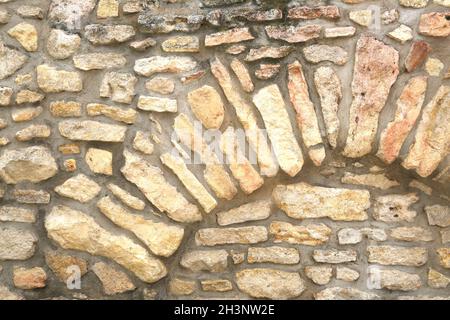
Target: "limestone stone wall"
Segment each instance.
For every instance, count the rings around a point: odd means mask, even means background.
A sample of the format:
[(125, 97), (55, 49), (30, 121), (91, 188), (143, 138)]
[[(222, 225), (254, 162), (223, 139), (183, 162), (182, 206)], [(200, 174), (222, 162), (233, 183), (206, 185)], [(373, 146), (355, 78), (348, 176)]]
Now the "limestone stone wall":
[(0, 0), (0, 299), (359, 299), (450, 299), (450, 160), (450, 4), (448, 0), (333, 1), (205, 0)]

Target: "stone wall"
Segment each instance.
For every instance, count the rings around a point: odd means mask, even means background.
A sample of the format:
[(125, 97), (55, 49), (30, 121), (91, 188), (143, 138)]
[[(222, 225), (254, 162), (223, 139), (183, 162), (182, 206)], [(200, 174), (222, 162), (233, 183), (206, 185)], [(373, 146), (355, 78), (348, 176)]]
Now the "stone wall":
[(288, 299), (450, 299), (450, 176), (448, 155), (450, 142), (450, 2), (446, 0), (337, 1), (201, 0), (0, 0), (0, 145), (0, 299), (164, 299), (261, 298)]

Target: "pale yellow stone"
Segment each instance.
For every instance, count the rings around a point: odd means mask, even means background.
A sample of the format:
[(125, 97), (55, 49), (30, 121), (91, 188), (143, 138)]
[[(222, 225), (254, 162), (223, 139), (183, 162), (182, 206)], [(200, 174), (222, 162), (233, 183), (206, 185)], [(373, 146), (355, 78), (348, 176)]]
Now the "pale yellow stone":
[(55, 187), (55, 192), (62, 196), (74, 199), (82, 203), (85, 203), (91, 200), (101, 191), (101, 187), (94, 181), (89, 178), (83, 174), (79, 174), (75, 176), (68, 179), (62, 184)]
[(210, 228), (200, 229), (196, 232), (195, 237), (196, 245), (211, 246), (229, 244), (252, 244), (267, 241), (268, 237), (268, 233), (266, 228), (262, 226), (246, 226), (248, 227), (228, 228)]
[(101, 115), (105, 116), (114, 120), (123, 122), (127, 124), (133, 124), (136, 120), (138, 116), (137, 111), (131, 108), (124, 109), (119, 107), (111, 106), (103, 104), (95, 103), (91, 103), (86, 106), (87, 114), (90, 116), (97, 116)]
[(132, 282), (127, 275), (123, 272), (116, 269), (110, 265), (102, 262), (98, 262), (93, 265), (92, 269), (103, 285), (103, 289), (106, 295), (113, 295), (135, 290), (136, 288)]
[(222, 100), (220, 96), (216, 90), (212, 87), (208, 85), (203, 86), (188, 93), (187, 100), (194, 114), (199, 121), (208, 129), (219, 129), (223, 121), (224, 117), (224, 108)]
[(428, 58), (427, 62), (425, 64), (425, 69), (430, 76), (432, 76), (439, 77), (444, 67), (444, 65), (439, 59), (435, 58)]
[(61, 100), (59, 101), (54, 101), (50, 103), (49, 109), (52, 115), (56, 117), (79, 117), (82, 115), (81, 104), (75, 101), (67, 101)]
[(167, 112), (176, 113), (178, 109), (177, 100), (175, 99), (164, 98), (148, 96), (141, 95), (139, 97), (137, 107), (142, 110), (146, 111), (161, 112)]
[(201, 281), (201, 286), (203, 291), (210, 292), (223, 292), (232, 291), (233, 289), (232, 283), (228, 280), (224, 279), (215, 279), (211, 280), (205, 280)]
[(429, 268), (428, 277), (428, 285), (433, 288), (446, 288), (450, 283), (450, 278), (439, 272), (431, 268)]
[(133, 148), (136, 150), (148, 155), (152, 154), (154, 150), (154, 146), (150, 139), (150, 134), (146, 132), (139, 130), (138, 130), (133, 140)]
[(270, 225), (269, 231), (273, 238), (274, 243), (287, 242), (285, 243), (313, 246), (321, 245), (327, 243), (329, 239), (332, 232), (325, 224), (294, 225), (287, 222), (277, 221), (273, 221)]
[(195, 291), (196, 287), (195, 281), (183, 280), (184, 279), (174, 278), (176, 279), (171, 279), (169, 282), (168, 287), (170, 294), (177, 296), (186, 295), (190, 295)]
[(23, 122), (32, 120), (38, 117), (43, 112), (43, 108), (40, 106), (36, 107), (30, 107), (22, 108), (15, 110), (11, 112), (11, 118), (16, 122)]
[(384, 265), (416, 266), (416, 267), (424, 265), (428, 259), (428, 253), (426, 248), (416, 247), (409, 247), (387, 246), (367, 246), (368, 258), (368, 263), (374, 263)]
[(106, 150), (94, 148), (89, 148), (86, 153), (85, 160), (91, 171), (95, 173), (103, 174), (108, 175), (112, 175), (113, 171), (112, 162), (112, 153)]
[(347, 171), (341, 179), (341, 183), (348, 184), (364, 186), (368, 186), (385, 190), (389, 189), (400, 185), (398, 181), (392, 180), (387, 177), (383, 173), (379, 174), (371, 174), (373, 173), (365, 174), (359, 174), (361, 175), (351, 173)]
[(230, 64), (231, 69), (232, 69), (239, 81), (244, 91), (248, 93), (253, 92), (254, 88), (254, 85), (249, 72), (247, 68), (241, 61), (236, 58), (234, 58)]
[(328, 284), (331, 280), (333, 271), (332, 267), (324, 266), (306, 266), (304, 270), (306, 276), (314, 282), (315, 284), (320, 285), (324, 285)]
[(83, 87), (83, 83), (80, 74), (76, 72), (61, 70), (55, 68), (45, 64), (36, 67), (37, 79), (37, 83), (40, 89), (47, 93), (56, 93), (65, 91), (70, 92), (78, 92), (82, 91)]
[(222, 226), (250, 221), (254, 221), (266, 219), (270, 216), (271, 212), (271, 200), (260, 200), (258, 201), (250, 202), (229, 210), (220, 212), (217, 213), (217, 223)]
[(128, 192), (120, 187), (112, 183), (108, 183), (107, 187), (118, 199), (131, 208), (141, 211), (145, 208), (145, 202), (138, 198), (132, 195)]
[(228, 257), (229, 255), (226, 250), (196, 250), (190, 251), (184, 253), (180, 261), (180, 265), (194, 272), (206, 271), (213, 272), (225, 272), (227, 268), (228, 264)]
[(38, 34), (36, 29), (34, 25), (24, 22), (18, 24), (12, 28), (8, 30), (8, 35), (14, 38), (22, 45), (25, 50), (30, 52), (34, 52), (38, 50)]
[(15, 137), (17, 140), (22, 142), (29, 141), (35, 139), (43, 139), (48, 138), (51, 134), (51, 128), (46, 125), (34, 124), (16, 132)]
[(83, 121), (73, 120), (67, 120), (59, 122), (58, 126), (60, 133), (62, 136), (72, 140), (91, 141), (116, 142), (123, 142), (127, 128), (127, 127), (120, 125), (116, 125), (99, 122), (95, 121), (87, 120)]
[(350, 11), (349, 16), (350, 20), (362, 26), (368, 27), (372, 22), (372, 11), (370, 10), (358, 10), (356, 11)]
[(192, 53), (200, 51), (200, 45), (199, 38), (195, 36), (176, 36), (166, 40), (161, 44), (161, 48), (166, 52), (187, 52)]
[(97, 18), (101, 18), (118, 17), (119, 13), (119, 1), (117, 0), (99, 0), (97, 7)]
[(20, 90), (16, 95), (16, 103), (19, 104), (30, 103), (34, 103), (42, 101), (45, 97), (44, 95), (34, 91), (28, 90)]

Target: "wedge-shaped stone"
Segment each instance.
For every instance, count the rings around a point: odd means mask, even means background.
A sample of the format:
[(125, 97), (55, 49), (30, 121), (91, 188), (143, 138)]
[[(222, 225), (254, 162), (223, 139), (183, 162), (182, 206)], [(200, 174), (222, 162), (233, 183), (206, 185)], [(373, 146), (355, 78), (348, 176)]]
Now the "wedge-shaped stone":
[(194, 36), (177, 36), (168, 39), (163, 42), (161, 46), (164, 52), (199, 52), (200, 46), (199, 38)]
[(46, 125), (34, 124), (29, 126), (28, 126), (16, 132), (15, 137), (17, 140), (22, 142), (29, 141), (35, 139), (43, 139), (48, 138), (51, 134), (51, 128)]
[(303, 49), (303, 53), (307, 61), (315, 64), (320, 62), (327, 61), (333, 62), (335, 64), (340, 65), (344, 65), (348, 60), (348, 53), (342, 48), (338, 46), (318, 45), (311, 45)]
[(127, 61), (124, 55), (116, 53), (90, 53), (86, 54), (80, 54), (73, 57), (74, 66), (79, 69), (85, 71), (94, 70), (98, 70), (112, 68), (116, 68), (123, 67)]
[(36, 213), (38, 213), (34, 210), (19, 207), (9, 206), (0, 206), (0, 222), (15, 222), (30, 223), (34, 223), (36, 220)]
[(244, 41), (253, 40), (254, 38), (252, 34), (250, 33), (249, 28), (235, 28), (224, 31), (211, 34), (207, 34), (205, 37), (205, 46), (208, 47), (221, 45), (223, 44), (236, 43)]
[(145, 202), (138, 198), (132, 195), (128, 192), (120, 187), (112, 183), (108, 183), (107, 187), (118, 199), (131, 208), (141, 211), (145, 208)]
[(54, 272), (57, 277), (61, 282), (66, 283), (74, 275), (71, 271), (73, 267), (77, 267), (80, 271), (79, 275), (81, 277), (87, 273), (87, 268), (88, 268), (86, 260), (81, 258), (69, 255), (63, 254), (57, 251), (46, 251), (45, 254), (45, 261), (48, 267)]
[(232, 69), (239, 81), (244, 91), (249, 93), (253, 91), (254, 89), (254, 85), (249, 72), (247, 68), (241, 61), (236, 58), (234, 58), (230, 64), (231, 69)]
[(142, 110), (146, 111), (161, 112), (170, 112), (174, 113), (177, 112), (178, 108), (177, 104), (177, 100), (173, 99), (156, 97), (148, 96), (144, 96), (139, 96), (137, 107)]
[(110, 25), (94, 24), (90, 24), (85, 27), (84, 31), (84, 37), (90, 42), (95, 45), (108, 45), (120, 43), (125, 42), (129, 40), (135, 36), (135, 31), (133, 26), (129, 25)]
[(358, 280), (360, 276), (360, 273), (350, 268), (344, 267), (337, 267), (336, 270), (336, 278), (337, 280), (341, 280), (349, 282), (352, 282)]
[(139, 59), (135, 60), (134, 71), (140, 75), (148, 77), (156, 73), (179, 73), (191, 71), (197, 66), (197, 62), (193, 58), (189, 57), (173, 56), (154, 56), (147, 58)]
[(159, 167), (153, 166), (137, 155), (125, 150), (124, 153), (125, 163), (121, 170), (126, 179), (137, 186), (150, 202), (161, 211), (165, 213), (172, 219), (179, 222), (193, 222), (200, 221), (202, 217), (197, 207), (186, 200), (183, 195), (178, 192), (176, 188), (168, 183)]
[(370, 193), (366, 190), (357, 190), (338, 188), (330, 188), (314, 186), (304, 183), (287, 185), (278, 185), (273, 189), (272, 197), (276, 205), (289, 216), (296, 219), (315, 218), (319, 218), (328, 217), (333, 220), (342, 221), (363, 221), (368, 218), (366, 210), (370, 207)]
[(374, 173), (364, 174), (356, 174), (349, 172), (345, 172), (344, 176), (341, 179), (341, 183), (348, 184), (364, 186), (368, 186), (381, 189), (386, 190), (390, 188), (395, 187), (400, 185), (398, 181), (389, 179), (384, 173), (372, 174)]
[(101, 191), (101, 187), (94, 181), (89, 178), (83, 174), (79, 174), (68, 179), (62, 184), (54, 188), (59, 195), (71, 198), (80, 202), (85, 203), (93, 199)]
[(12, 28), (8, 30), (8, 35), (16, 39), (22, 46), (26, 51), (30, 52), (34, 52), (38, 50), (38, 34), (35, 26), (31, 24), (25, 22), (21, 22)]
[(416, 132), (415, 142), (410, 148), (407, 158), (403, 161), (402, 166), (408, 169), (414, 169), (420, 176), (425, 177), (429, 176), (437, 168), (439, 164), (448, 153), (450, 141), (450, 126), (447, 124), (450, 123), (450, 86), (441, 86), (434, 97), (423, 110), (422, 117)]
[(405, 60), (405, 67), (408, 72), (412, 72), (422, 65), (428, 56), (428, 55), (432, 50), (431, 46), (426, 42), (422, 40), (418, 40), (420, 41), (414, 41), (410, 48), (409, 52)]
[(413, 38), (413, 30), (409, 27), (403, 24), (389, 33), (388, 32), (388, 36), (395, 40), (396, 40), (403, 44)]
[(436, 205), (432, 205), (434, 206), (427, 206), (425, 207), (425, 211), (427, 215), (428, 221), (429, 224), (433, 226), (434, 225), (441, 227), (446, 227), (450, 226), (450, 207), (446, 206)]
[(436, 251), (438, 255), (440, 265), (445, 268), (450, 269), (450, 248), (438, 248), (440, 249), (436, 249)]
[(84, 121), (72, 120), (66, 120), (60, 122), (58, 126), (61, 135), (66, 138), (73, 140), (90, 141), (117, 142), (123, 142), (127, 128), (121, 125), (115, 125), (94, 121), (88, 120)]
[(195, 176), (187, 167), (182, 159), (173, 155), (169, 153), (164, 153), (160, 158), (162, 163), (172, 170), (192, 196), (196, 199), (207, 213), (211, 212), (217, 205), (217, 202), (214, 198), (206, 189)]
[(250, 247), (248, 250), (248, 256), (247, 254), (248, 263), (267, 263), (284, 264), (288, 265), (292, 264), (296, 264), (300, 262), (300, 256), (298, 250), (295, 248), (287, 248), (276, 246), (272, 246), (270, 247)]
[(421, 241), (426, 242), (433, 241), (433, 236), (431, 231), (420, 227), (399, 227), (397, 228), (391, 229), (390, 234), (391, 237), (397, 240), (412, 242), (417, 242)]
[(408, 207), (417, 202), (420, 198), (414, 193), (403, 195), (397, 195), (393, 194), (391, 195), (380, 196), (375, 199), (373, 217), (377, 220), (387, 222), (396, 222), (403, 221), (412, 222), (416, 216), (417, 212), (413, 210), (408, 210)]
[(36, 244), (38, 241), (38, 237), (31, 231), (14, 227), (6, 226), (0, 226), (0, 260), (26, 260), (30, 258), (34, 255), (36, 248)]
[(269, 26), (266, 26), (265, 29), (267, 36), (272, 39), (285, 41), (289, 43), (299, 43), (314, 39), (319, 38), (322, 28), (320, 25), (291, 26), (278, 25), (273, 25)]
[(84, 213), (65, 206), (54, 206), (45, 219), (45, 226), (49, 238), (53, 240), (65, 249), (84, 251), (94, 255), (102, 256), (113, 260), (132, 272), (141, 280), (150, 283), (155, 282), (166, 276), (167, 270), (163, 263), (159, 260), (149, 255), (147, 251), (141, 246), (137, 244), (127, 237), (114, 235), (101, 227), (95, 222), (93, 218)]
[(222, 272), (226, 271), (228, 263), (228, 259), (229, 253), (225, 250), (196, 250), (192, 251), (189, 251), (183, 254), (180, 261), (180, 265), (194, 272), (204, 271), (217, 272)]
[(114, 267), (103, 262), (98, 262), (93, 265), (92, 270), (102, 283), (104, 293), (107, 295), (113, 295), (131, 291), (137, 289), (133, 283), (125, 273), (119, 270)]
[(370, 285), (371, 289), (386, 289), (394, 291), (413, 291), (418, 289), (422, 286), (421, 280), (419, 275), (405, 272), (397, 270), (381, 269), (377, 267), (369, 267), (368, 274), (368, 282)]
[(58, 173), (58, 167), (49, 149), (42, 146), (34, 146), (13, 150), (5, 150), (0, 157), (0, 177), (8, 184), (15, 184), (24, 181), (29, 181), (34, 183), (49, 179)]
[(307, 148), (311, 159), (316, 166), (320, 166), (326, 155), (321, 136), (317, 117), (314, 106), (309, 96), (308, 87), (305, 77), (304, 77), (302, 65), (297, 60), (293, 63), (288, 65), (288, 87), (290, 99), (296, 113), (296, 120), (298, 127), (301, 132), (303, 141)]
[(268, 237), (267, 229), (262, 226), (247, 226), (249, 227), (229, 228), (210, 228), (200, 229), (196, 232), (195, 237), (196, 245), (210, 246), (230, 244), (252, 244), (267, 241)]
[(54, 67), (44, 64), (36, 67), (36, 74), (37, 83), (40, 89), (46, 93), (71, 92), (79, 92), (83, 90), (83, 85), (81, 77), (79, 73), (70, 71), (63, 70), (59, 70)]
[(270, 216), (271, 212), (271, 200), (260, 200), (245, 204), (227, 211), (217, 212), (217, 223), (222, 226), (233, 224), (241, 223), (249, 221), (254, 221), (266, 219)]
[(97, 202), (97, 206), (101, 212), (117, 225), (132, 232), (156, 255), (168, 257), (175, 253), (180, 245), (184, 235), (184, 230), (180, 227), (145, 219), (141, 216), (131, 214), (121, 206), (113, 202), (110, 197), (106, 196)]
[(329, 240), (331, 233), (331, 229), (324, 224), (295, 225), (293, 225), (287, 222), (277, 221), (273, 221), (270, 225), (269, 231), (271, 235), (273, 235), (275, 243), (286, 242), (286, 243), (313, 246), (321, 245), (325, 243)]
[(278, 166), (269, 146), (266, 138), (257, 124), (257, 119), (256, 114), (252, 106), (243, 99), (236, 89), (228, 71), (219, 59), (215, 58), (211, 63), (211, 71), (214, 76), (220, 85), (229, 103), (234, 107), (237, 117), (245, 130), (245, 134), (250, 146), (256, 154), (259, 167), (262, 175), (271, 177), (276, 175), (278, 171)]
[(255, 48), (251, 48), (248, 53), (244, 60), (250, 62), (268, 58), (275, 59), (279, 59), (285, 57), (290, 54), (293, 50), (293, 46), (281, 46), (277, 47), (269, 46), (261, 46), (263, 47)]
[(341, 251), (334, 249), (330, 249), (326, 250), (313, 250), (313, 258), (316, 262), (333, 264), (337, 264), (349, 262), (353, 262), (357, 260), (357, 252), (353, 250), (341, 250)]
[(308, 6), (294, 6), (288, 9), (288, 19), (300, 19), (304, 20), (317, 19), (336, 19), (340, 18), (339, 7), (330, 5), (328, 6), (316, 6), (312, 7)]
[(246, 269), (236, 273), (236, 280), (239, 290), (255, 298), (284, 299), (290, 299), (300, 296), (306, 288), (304, 282), (298, 273), (292, 272), (288, 272), (272, 269), (254, 268), (256, 269)]
[(135, 94), (135, 86), (138, 80), (132, 73), (109, 72), (105, 74), (100, 87), (99, 92), (100, 97), (110, 98), (112, 100), (116, 102), (124, 103), (129, 104), (131, 103)]
[(337, 145), (337, 141), (340, 125), (338, 114), (339, 107), (342, 97), (341, 81), (335, 71), (330, 67), (319, 67), (314, 74), (314, 80), (317, 91), (319, 95), (320, 101), (329, 143), (334, 149)]
[(219, 129), (223, 121), (224, 117), (224, 108), (222, 100), (220, 96), (216, 90), (212, 86), (205, 85), (188, 93), (187, 100), (194, 114), (199, 121), (208, 129)]
[(27, 62), (28, 58), (26, 55), (17, 50), (11, 49), (6, 46), (1, 40), (0, 43), (0, 81), (8, 77), (13, 74), (21, 68)]
[(366, 292), (354, 288), (348, 287), (350, 288), (330, 287), (332, 288), (327, 288), (319, 292), (314, 294), (315, 300), (377, 300), (381, 297), (375, 294)]
[(375, 263), (383, 265), (391, 265), (412, 266), (416, 266), (416, 267), (424, 265), (428, 259), (428, 253), (426, 248), (416, 247), (409, 247), (387, 246), (367, 246), (368, 260), (369, 263)]
[(123, 122), (128, 124), (132, 124), (136, 121), (138, 114), (134, 109), (130, 108), (124, 109), (117, 107), (103, 104), (95, 103), (91, 103), (86, 106), (87, 115), (92, 116), (96, 116), (103, 115), (114, 120)]
[(377, 131), (379, 114), (386, 102), (391, 87), (396, 80), (399, 72), (398, 60), (400, 56), (396, 50), (371, 36), (363, 36), (357, 41), (352, 87), (353, 100), (350, 109), (349, 127), (346, 145), (344, 151), (345, 156), (353, 158), (359, 158), (371, 152), (373, 141)]
[(199, 155), (201, 161), (206, 167), (204, 173), (205, 180), (219, 198), (230, 200), (234, 197), (237, 192), (237, 190), (233, 182), (224, 167), (220, 162), (217, 156), (209, 147), (205, 142), (201, 135), (190, 120), (185, 114), (181, 113), (175, 119), (173, 127), (178, 137), (181, 142)]
[(264, 183), (264, 181), (257, 171), (254, 168), (245, 155), (241, 148), (240, 143), (233, 127), (229, 126), (223, 133), (220, 138), (220, 148), (226, 156), (231, 171), (233, 176), (239, 183), (240, 188), (247, 194), (250, 194), (261, 187)]
[(419, 33), (423, 35), (435, 37), (448, 37), (450, 34), (450, 22), (449, 18), (450, 16), (450, 12), (432, 12), (423, 14), (420, 16), (419, 27)]
[(380, 159), (389, 164), (393, 162), (398, 157), (401, 148), (406, 138), (413, 127), (420, 113), (425, 97), (427, 85), (427, 77), (423, 76), (418, 76), (409, 80), (397, 101), (397, 107), (394, 120), (388, 123), (386, 128), (381, 135), (377, 155)]
[(282, 170), (292, 177), (296, 175), (302, 168), (303, 164), (303, 159), (302, 152), (294, 135), (293, 130), (287, 110), (282, 96), (278, 86), (274, 84), (266, 87), (258, 91), (253, 97), (253, 101), (261, 114), (263, 119), (276, 156)]
[(113, 156), (112, 152), (103, 149), (93, 148), (89, 148), (86, 153), (85, 160), (90, 170), (95, 173), (109, 175), (113, 175)]

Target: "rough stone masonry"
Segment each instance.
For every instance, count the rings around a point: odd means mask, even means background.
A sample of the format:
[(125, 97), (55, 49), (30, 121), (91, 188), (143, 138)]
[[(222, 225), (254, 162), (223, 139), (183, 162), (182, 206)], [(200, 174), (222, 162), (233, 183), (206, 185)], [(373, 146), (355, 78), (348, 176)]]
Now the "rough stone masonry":
[(297, 0), (0, 0), (0, 299), (419, 299), (450, 299), (450, 0)]

